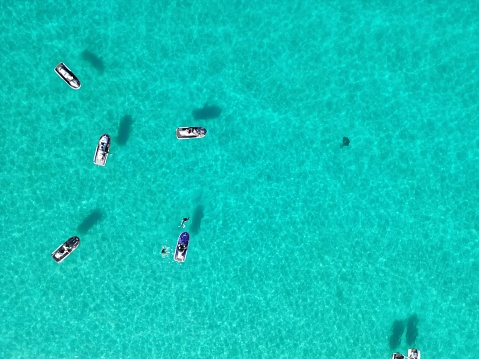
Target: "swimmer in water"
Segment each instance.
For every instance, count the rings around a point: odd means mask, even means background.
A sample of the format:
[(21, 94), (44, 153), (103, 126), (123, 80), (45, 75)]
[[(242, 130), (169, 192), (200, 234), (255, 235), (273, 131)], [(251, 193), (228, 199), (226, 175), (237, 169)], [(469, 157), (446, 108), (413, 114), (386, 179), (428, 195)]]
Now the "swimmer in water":
[(163, 258), (166, 258), (169, 254), (169, 249), (171, 248), (164, 246), (166, 245), (162, 245), (161, 254)]
[(183, 218), (179, 226), (177, 227), (185, 228), (185, 224), (189, 219), (190, 217), (186, 218)]
[(350, 143), (350, 139), (347, 137), (343, 137), (343, 140), (341, 145), (340, 146), (341, 148), (345, 146), (349, 146)]

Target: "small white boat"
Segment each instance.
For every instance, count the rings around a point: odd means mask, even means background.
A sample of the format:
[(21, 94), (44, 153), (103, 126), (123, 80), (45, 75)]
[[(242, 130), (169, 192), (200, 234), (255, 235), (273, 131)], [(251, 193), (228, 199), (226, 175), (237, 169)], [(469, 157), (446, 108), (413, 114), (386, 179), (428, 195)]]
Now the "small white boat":
[(186, 259), (190, 237), (188, 232), (182, 232), (178, 238), (177, 243), (175, 250), (174, 256), (174, 260), (178, 262), (184, 262)]
[(111, 139), (109, 135), (107, 134), (103, 134), (100, 138), (96, 149), (95, 154), (93, 161), (95, 164), (101, 166), (105, 166), (108, 157), (110, 146)]
[(405, 356), (400, 353), (393, 353), (392, 358), (393, 359), (405, 359)]
[(179, 139), (201, 138), (205, 136), (207, 132), (205, 128), (201, 127), (181, 127), (176, 129), (176, 137)]
[(52, 258), (58, 263), (62, 262), (65, 258), (69, 256), (78, 246), (80, 244), (80, 240), (78, 237), (74, 236), (70, 238), (66, 241), (66, 242), (59, 246), (52, 254)]
[(421, 358), (420, 351), (414, 348), (410, 348), (409, 350), (408, 348), (408, 356), (406, 356), (410, 359), (419, 359)]
[(62, 62), (60, 64), (55, 67), (55, 72), (72, 88), (76, 90), (78, 90), (81, 86), (80, 82), (79, 80), (71, 70)]

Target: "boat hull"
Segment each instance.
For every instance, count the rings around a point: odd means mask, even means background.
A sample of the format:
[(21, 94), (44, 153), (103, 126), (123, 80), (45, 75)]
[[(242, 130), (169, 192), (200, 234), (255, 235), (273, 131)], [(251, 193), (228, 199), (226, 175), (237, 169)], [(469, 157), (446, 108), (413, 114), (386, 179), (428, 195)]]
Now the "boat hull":
[(61, 63), (57, 65), (54, 69), (58, 76), (64, 80), (71, 88), (76, 90), (80, 89), (81, 85), (81, 84), (79, 80), (73, 72), (62, 62)]
[(186, 259), (190, 237), (188, 232), (182, 232), (179, 236), (177, 242), (174, 255), (174, 260), (181, 263), (185, 261)]
[(103, 134), (100, 138), (97, 145), (93, 161), (96, 165), (101, 166), (105, 166), (106, 164), (109, 152), (111, 139), (109, 135), (107, 134)]
[(207, 132), (205, 128), (201, 127), (180, 127), (176, 129), (176, 137), (181, 140), (186, 139), (201, 138), (205, 136)]
[(58, 263), (60, 263), (66, 258), (77, 248), (80, 243), (80, 239), (78, 237), (74, 236), (70, 238), (56, 249), (52, 254), (52, 258)]

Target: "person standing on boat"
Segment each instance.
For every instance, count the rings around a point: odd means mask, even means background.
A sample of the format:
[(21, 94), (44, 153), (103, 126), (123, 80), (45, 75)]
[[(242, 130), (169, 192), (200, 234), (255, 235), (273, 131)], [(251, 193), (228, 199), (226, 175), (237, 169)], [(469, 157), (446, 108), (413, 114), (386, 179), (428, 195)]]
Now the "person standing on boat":
[(185, 224), (189, 219), (190, 217), (186, 218), (183, 218), (179, 226), (177, 227), (185, 228)]

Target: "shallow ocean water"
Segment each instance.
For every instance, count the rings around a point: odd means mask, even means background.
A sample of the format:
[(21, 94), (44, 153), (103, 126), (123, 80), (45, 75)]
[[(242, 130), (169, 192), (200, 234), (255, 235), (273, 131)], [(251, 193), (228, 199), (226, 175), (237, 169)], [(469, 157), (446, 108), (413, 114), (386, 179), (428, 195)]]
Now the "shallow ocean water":
[[(106, 358), (172, 357), (195, 358), (347, 358), (352, 356), (386, 358), (413, 345), (421, 350), (423, 358), (452, 356), (471, 358), (479, 343), (476, 328), (479, 317), (479, 219), (478, 132), (479, 2), (446, 2), (336, 1), (331, 3), (222, 1), (207, 4), (195, 1), (77, 2), (66, 3), (47, 1), (5, 5), (0, 15), (3, 49), (0, 53), (1, 102), (0, 209), (0, 354), (7, 358), (101, 357)], [(183, 216), (192, 216), (187, 228), (192, 236), (187, 261), (182, 266), (160, 255), (161, 245), (175, 246)], [(97, 139), (105, 132), (113, 137), (108, 165), (102, 169), (92, 163)], [(82, 238), (78, 249), (59, 266), (49, 256), (56, 247), (74, 234)], [(203, 125), (209, 132), (202, 140), (178, 141), (175, 137), (176, 126)], [(80, 91), (70, 89), (52, 70), (62, 60), (83, 82)], [(340, 147), (344, 135), (351, 139), (349, 147)]]

